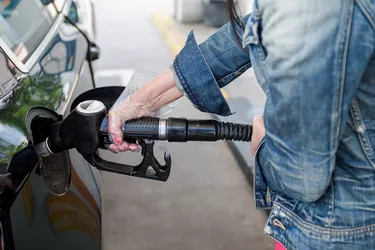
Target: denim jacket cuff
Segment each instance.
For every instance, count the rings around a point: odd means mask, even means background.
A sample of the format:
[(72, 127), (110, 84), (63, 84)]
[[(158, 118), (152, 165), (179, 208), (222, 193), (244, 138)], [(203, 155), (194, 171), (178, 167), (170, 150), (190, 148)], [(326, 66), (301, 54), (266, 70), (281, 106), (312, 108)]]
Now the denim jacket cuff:
[(177, 75), (173, 66), (173, 65), (173, 64), (169, 66), (171, 67), (169, 67), (174, 76), (175, 85), (176, 87), (184, 96), (190, 100), (189, 97), (186, 93), (186, 92), (183, 87), (178, 77), (177, 76)]
[(172, 70), (179, 81), (177, 84), (181, 85), (184, 93), (194, 105), (197, 108), (203, 112), (214, 113), (220, 115), (227, 116), (232, 114), (226, 101), (222, 94), (213, 74), (204, 57), (195, 39), (193, 32), (190, 32), (186, 43), (184, 47), (174, 60), (173, 65), (174, 70)]
[(256, 208), (263, 209), (271, 209), (273, 205), (274, 195), (271, 191), (264, 176), (263, 171), (261, 164), (265, 160), (267, 160), (268, 156), (268, 152), (265, 139), (263, 138), (259, 145), (255, 158), (254, 179), (254, 195)]

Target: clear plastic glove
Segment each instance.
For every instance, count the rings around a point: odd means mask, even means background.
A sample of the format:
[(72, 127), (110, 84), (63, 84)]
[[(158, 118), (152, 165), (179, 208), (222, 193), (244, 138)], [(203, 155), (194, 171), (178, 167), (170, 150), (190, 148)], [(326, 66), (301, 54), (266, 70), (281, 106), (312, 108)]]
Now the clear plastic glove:
[[(123, 140), (123, 134), (121, 130), (121, 127), (124, 122), (142, 117), (153, 117), (165, 115), (171, 111), (175, 105), (173, 104), (169, 104), (160, 109), (156, 108), (154, 97), (150, 91), (138, 91), (144, 86), (141, 82), (142, 78), (134, 77), (132, 79), (110, 110), (108, 114), (109, 123), (108, 124), (108, 130), (113, 143), (107, 148), (112, 152), (116, 153), (129, 150), (133, 151), (140, 151), (141, 147), (135, 144), (131, 144)], [(139, 79), (137, 81), (133, 79)]]

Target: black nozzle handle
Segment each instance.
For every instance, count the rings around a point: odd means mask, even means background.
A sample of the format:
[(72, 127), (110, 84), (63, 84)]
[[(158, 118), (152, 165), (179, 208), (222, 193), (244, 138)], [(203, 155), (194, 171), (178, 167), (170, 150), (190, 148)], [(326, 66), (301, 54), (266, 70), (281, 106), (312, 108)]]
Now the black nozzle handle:
[(55, 123), (50, 127), (49, 136), (45, 141), (34, 146), (38, 154), (43, 157), (65, 151), (74, 148), (83, 155), (93, 154), (102, 143), (102, 139), (99, 131), (102, 121), (106, 115), (106, 109), (103, 103), (93, 100), (81, 102), (62, 122)]
[(162, 133), (163, 132), (158, 130), (161, 128), (160, 121), (161, 119), (154, 117), (143, 117), (143, 118), (127, 121), (123, 124), (121, 129), (125, 138), (128, 139), (140, 139), (159, 140), (163, 140)]

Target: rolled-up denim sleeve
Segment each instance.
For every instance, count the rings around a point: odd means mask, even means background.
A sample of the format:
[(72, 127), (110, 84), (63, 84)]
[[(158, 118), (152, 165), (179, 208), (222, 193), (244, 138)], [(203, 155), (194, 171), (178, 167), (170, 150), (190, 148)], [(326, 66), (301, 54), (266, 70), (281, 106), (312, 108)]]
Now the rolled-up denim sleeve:
[[(173, 63), (172, 68), (177, 83), (176, 84), (189, 99), (193, 103), (195, 107), (204, 112), (213, 113), (226, 116), (231, 114), (230, 109), (225, 99), (222, 95), (220, 88), (226, 85), (235, 79), (252, 66), (251, 65), (248, 49), (242, 49), (241, 42), (236, 40), (236, 36), (230, 23), (228, 23), (211, 36), (204, 42), (198, 46), (193, 32), (189, 33), (185, 46), (176, 57)], [(247, 15), (241, 20), (245, 23), (249, 17)], [(242, 30), (238, 28), (239, 35), (242, 36)]]

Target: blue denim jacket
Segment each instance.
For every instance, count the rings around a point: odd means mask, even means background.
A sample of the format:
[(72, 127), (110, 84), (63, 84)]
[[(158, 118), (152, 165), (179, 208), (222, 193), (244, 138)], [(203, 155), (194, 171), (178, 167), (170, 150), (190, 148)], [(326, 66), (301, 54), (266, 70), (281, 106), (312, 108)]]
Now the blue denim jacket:
[(227, 115), (232, 114), (219, 89), (232, 81), (252, 66), (267, 97), (264, 113), (266, 134), (259, 147), (256, 157), (254, 179), (254, 192), (257, 208), (272, 209), (264, 232), (279, 241), (288, 249), (375, 249), (375, 53), (375, 0), (255, 0), (252, 14), (244, 17), (245, 31), (238, 30), (242, 38), (242, 47), (237, 43), (230, 25), (226, 25), (199, 46), (191, 32), (186, 44), (173, 63), (173, 70), (178, 82), (186, 95), (196, 107), (205, 112)]

